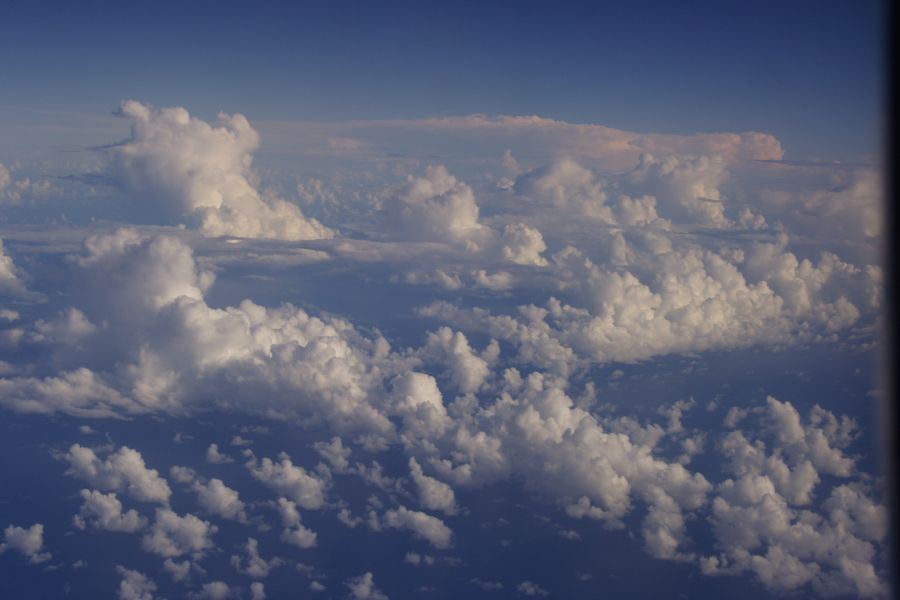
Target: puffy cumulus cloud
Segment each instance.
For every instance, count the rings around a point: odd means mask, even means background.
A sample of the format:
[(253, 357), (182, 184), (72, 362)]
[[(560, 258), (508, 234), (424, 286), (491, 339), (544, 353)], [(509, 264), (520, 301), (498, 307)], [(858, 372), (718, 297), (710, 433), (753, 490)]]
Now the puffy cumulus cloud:
[(266, 560), (261, 557), (258, 547), (258, 541), (254, 538), (248, 538), (245, 548), (245, 556), (232, 555), (231, 560), (231, 564), (237, 571), (250, 577), (259, 579), (267, 577), (272, 570), (284, 564), (284, 560), (278, 557), (274, 557), (270, 560)]
[(289, 456), (285, 454), (281, 454), (278, 463), (264, 457), (261, 461), (251, 454), (246, 466), (252, 476), (277, 493), (281, 494), (305, 509), (313, 510), (322, 508), (325, 503), (328, 481), (320, 479), (300, 466), (294, 465)]
[(199, 593), (192, 596), (204, 600), (225, 600), (234, 597), (234, 592), (230, 586), (224, 582), (219, 580), (204, 583)]
[(198, 503), (202, 509), (208, 513), (240, 522), (246, 522), (247, 518), (244, 502), (240, 500), (238, 491), (229, 487), (220, 479), (214, 478), (204, 483), (195, 480), (191, 485), (191, 489), (197, 496)]
[(565, 158), (545, 166), (534, 169), (516, 178), (514, 190), (520, 197), (542, 203), (555, 209), (564, 217), (587, 217), (608, 222), (615, 222), (615, 217), (608, 203), (610, 196), (605, 186), (592, 171), (582, 166), (573, 159)]
[(156, 109), (134, 101), (122, 102), (120, 114), (131, 123), (131, 135), (129, 139), (109, 149), (112, 173), (127, 190), (136, 194), (146, 213), (153, 219), (171, 223), (186, 221), (206, 235), (295, 240), (332, 238), (335, 233), (314, 219), (305, 218), (297, 206), (281, 198), (267, 196), (256, 188), (251, 170), (252, 154), (259, 144), (259, 136), (244, 116), (220, 114), (218, 124), (212, 125), (190, 115), (186, 109), (179, 107)]
[(166, 558), (172, 558), (188, 554), (196, 558), (202, 556), (206, 551), (215, 547), (211, 536), (218, 530), (216, 526), (202, 520), (191, 514), (181, 516), (169, 509), (157, 509), (154, 521), (142, 540), (142, 547), (147, 551)]
[(58, 375), (39, 378), (32, 377), (0, 378), (0, 405), (24, 413), (50, 414), (56, 412), (68, 414), (79, 417), (115, 417), (127, 412), (144, 412), (142, 407), (107, 384), (100, 376), (85, 368), (78, 368), (71, 371), (63, 372)]
[(281, 540), (286, 543), (296, 546), (302, 549), (312, 548), (316, 546), (318, 537), (316, 533), (302, 525), (301, 520), (301, 516), (295, 503), (285, 498), (281, 497), (277, 502), (278, 509), (284, 528), (281, 535)]
[(251, 600), (266, 600), (267, 597), (265, 591), (264, 584), (260, 582), (254, 582), (250, 584)]
[(34, 564), (42, 563), (51, 559), (52, 555), (47, 552), (42, 552), (44, 545), (43, 537), (44, 527), (42, 523), (37, 523), (26, 529), (18, 526), (11, 525), (5, 528), (4, 532), (3, 543), (0, 543), (0, 555), (9, 550), (14, 550), (21, 554)]
[(141, 454), (136, 450), (123, 446), (102, 460), (97, 455), (91, 448), (73, 444), (63, 458), (69, 463), (67, 474), (83, 480), (103, 490), (123, 492), (140, 501), (167, 504), (171, 495), (171, 490), (166, 481), (155, 469), (148, 469)]
[[(707, 227), (726, 228), (735, 225), (726, 215), (727, 199), (719, 189), (728, 179), (729, 174), (726, 162), (720, 157), (671, 155), (659, 158), (645, 153), (634, 169), (622, 174), (608, 174), (601, 178), (593, 171), (571, 158), (565, 158), (522, 174), (516, 180), (513, 190), (516, 196), (529, 203), (534, 214), (541, 214), (553, 209), (555, 217), (570, 220), (589, 219), (597, 223), (627, 228), (651, 227), (657, 230), (670, 230), (673, 224), (695, 224)], [(745, 219), (755, 214), (751, 211)]]
[(513, 475), (521, 477), (527, 487), (555, 500), (572, 517), (597, 519), (612, 527), (621, 527), (623, 517), (631, 511), (635, 497), (651, 507), (644, 526), (648, 549), (661, 558), (682, 558), (678, 548), (686, 539), (684, 511), (693, 512), (702, 507), (712, 486), (701, 474), (688, 472), (681, 464), (667, 462), (654, 456), (652, 446), (640, 443), (625, 434), (612, 431), (589, 412), (576, 406), (563, 390), (564, 381), (533, 373), (526, 378), (511, 370), (506, 373), (502, 391), (494, 402), (486, 406), (457, 401), (452, 408), (458, 424), (454, 432), (438, 442), (430, 441), (444, 451), (439, 455), (434, 454), (427, 459), (438, 472), (458, 485), (483, 484)]
[(123, 505), (118, 499), (115, 493), (105, 494), (95, 490), (82, 489), (80, 493), (83, 503), (78, 515), (73, 518), (74, 525), (80, 529), (84, 529), (88, 526), (98, 530), (125, 532), (130, 533), (143, 529), (147, 524), (147, 519), (142, 516), (134, 509), (123, 511)]
[(408, 372), (394, 379), (391, 394), (392, 413), (401, 416), (403, 425), (402, 441), (407, 445), (413, 445), (422, 440), (438, 439), (450, 431), (454, 422), (448, 414), (443, 401), (443, 396), (433, 376), (419, 372)]
[(450, 515), (456, 514), (457, 510), (454, 491), (449, 485), (425, 474), (415, 458), (409, 458), (410, 473), (418, 493), (419, 501), (423, 507), (429, 510), (438, 510)]
[(553, 256), (560, 279), (567, 281), (573, 304), (565, 303), (553, 297), (542, 307), (532, 305), (519, 307), (519, 316), (495, 315), (482, 308), (462, 309), (443, 301), (420, 309), (419, 315), (438, 318), (466, 331), (480, 331), (517, 346), (520, 361), (567, 374), (581, 360), (603, 363), (613, 361), (631, 362), (665, 354), (727, 349), (811, 339), (846, 329), (858, 321), (866, 304), (867, 273), (826, 251), (817, 260), (801, 259), (787, 249), (787, 237), (781, 236), (773, 243), (754, 243), (746, 250), (716, 252), (696, 247), (663, 247), (654, 254), (634, 258), (620, 267), (596, 264), (581, 251), (569, 246)]
[(388, 600), (388, 597), (375, 587), (373, 572), (366, 572), (358, 576), (345, 580), (344, 585), (349, 589), (351, 597), (355, 600)]
[[(155, 411), (182, 413), (217, 396), (231, 406), (271, 416), (323, 418), (342, 428), (392, 436), (392, 423), (370, 403), (370, 394), (378, 389), (384, 377), (403, 365), (391, 360), (389, 344), (381, 337), (364, 338), (346, 321), (335, 318), (317, 318), (287, 304), (270, 310), (248, 300), (235, 307), (214, 309), (202, 297), (213, 277), (197, 268), (190, 248), (174, 238), (161, 236), (147, 238), (127, 229), (88, 238), (85, 254), (70, 261), (78, 276), (76, 296), (88, 321), (106, 324), (70, 356), (75, 362), (91, 355), (93, 370), (81, 367), (51, 377), (0, 379), (2, 404), (25, 412), (64, 412), (80, 416), (104, 416)], [(259, 401), (269, 397), (271, 404)]]
[(120, 565), (115, 567), (121, 578), (117, 594), (118, 600), (153, 600), (158, 597), (155, 594), (157, 587), (156, 583), (139, 571), (128, 569)]
[(421, 177), (409, 176), (407, 183), (384, 200), (383, 207), (388, 228), (395, 239), (423, 242), (438, 242), (453, 245), (469, 253), (476, 253), (490, 260), (498, 258), (513, 264), (543, 266), (548, 264), (542, 254), (547, 248), (540, 230), (520, 222), (505, 225), (502, 230), (489, 227), (479, 220), (480, 211), (472, 188), (449, 173), (445, 166), (428, 166)]
[(459, 390), (464, 393), (477, 392), (485, 382), (490, 372), (489, 362), (493, 362), (499, 352), (496, 342), (486, 348), (483, 357), (474, 352), (464, 334), (460, 332), (453, 332), (450, 328), (442, 327), (437, 331), (428, 333), (426, 345), (420, 353), (425, 360), (448, 365), (450, 378)]
[(701, 156), (697, 157), (671, 156), (657, 158), (650, 154), (641, 155), (640, 164), (629, 174), (628, 181), (639, 193), (653, 195), (659, 203), (660, 210), (666, 209), (664, 215), (677, 222), (695, 222), (712, 227), (723, 228), (730, 224), (725, 215), (725, 201), (719, 189), (727, 179), (728, 173), (723, 161), (715, 157)]
[(885, 191), (883, 177), (879, 170), (859, 167), (839, 176), (837, 184), (826, 189), (806, 190), (792, 190), (764, 189), (757, 194), (755, 199), (761, 209), (769, 211), (791, 231), (801, 235), (819, 239), (832, 239), (856, 242), (873, 242), (883, 234), (884, 222), (884, 201)]
[(313, 447), (320, 456), (325, 459), (332, 470), (337, 473), (345, 473), (350, 466), (349, 459), (352, 452), (351, 448), (344, 446), (342, 440), (339, 436), (335, 436), (328, 442), (316, 442)]
[(0, 294), (7, 295), (19, 295), (25, 292), (26, 288), (20, 277), (19, 273), (13, 260), (5, 251), (2, 239), (0, 239)]
[(76, 308), (72, 307), (62, 312), (55, 318), (48, 321), (40, 319), (34, 323), (35, 334), (32, 339), (37, 342), (52, 344), (75, 345), (83, 338), (89, 336), (96, 331), (96, 326), (88, 320), (84, 314)]
[[(743, 431), (733, 430), (723, 438), (722, 447), (734, 478), (727, 479), (717, 486), (710, 519), (720, 553), (700, 559), (701, 570), (712, 575), (751, 572), (767, 587), (779, 591), (793, 590), (808, 585), (821, 595), (851, 594), (861, 597), (883, 597), (888, 589), (876, 569), (887, 531), (887, 513), (885, 507), (872, 500), (866, 492), (864, 482), (852, 480), (857, 476), (853, 461), (843, 455), (842, 449), (850, 443), (855, 424), (817, 406), (813, 408), (805, 422), (791, 404), (768, 397), (766, 406), (753, 411), (760, 416), (763, 439), (749, 440)], [(815, 494), (820, 481), (819, 472), (850, 481), (833, 486), (827, 496)]]
[(234, 462), (234, 459), (229, 456), (222, 453), (219, 449), (217, 444), (211, 443), (208, 447), (206, 453), (206, 461), (213, 464), (225, 464)]
[(401, 238), (417, 241), (440, 241), (461, 244), (472, 250), (477, 250), (480, 246), (479, 242), (489, 234), (487, 228), (479, 222), (479, 210), (472, 188), (451, 175), (444, 166), (429, 166), (422, 177), (410, 177), (406, 185), (394, 195), (386, 200), (384, 208), (389, 222)]
[(425, 513), (408, 509), (401, 505), (399, 508), (386, 511), (382, 520), (384, 526), (390, 528), (408, 529), (413, 532), (414, 536), (427, 541), (436, 548), (443, 549), (450, 547), (452, 540), (452, 532), (441, 519)]
[(503, 257), (513, 263), (524, 265), (546, 266), (549, 262), (541, 255), (547, 248), (540, 231), (523, 223), (515, 223), (505, 226), (502, 232), (500, 242), (501, 246), (501, 253)]

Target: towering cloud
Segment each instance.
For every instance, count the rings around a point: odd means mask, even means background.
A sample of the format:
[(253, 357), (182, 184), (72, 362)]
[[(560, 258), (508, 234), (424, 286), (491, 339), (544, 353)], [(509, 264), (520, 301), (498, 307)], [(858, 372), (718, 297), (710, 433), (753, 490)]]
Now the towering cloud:
[(259, 145), (259, 136), (244, 116), (220, 114), (218, 123), (213, 125), (190, 115), (186, 109), (179, 107), (156, 109), (135, 101), (122, 102), (120, 114), (131, 123), (131, 135), (128, 140), (109, 149), (112, 172), (125, 189), (136, 195), (146, 216), (154, 221), (173, 224), (184, 223), (201, 230), (204, 235), (295, 240), (331, 238), (335, 233), (314, 219), (307, 219), (295, 204), (261, 192), (254, 184), (254, 176), (251, 170), (252, 153)]

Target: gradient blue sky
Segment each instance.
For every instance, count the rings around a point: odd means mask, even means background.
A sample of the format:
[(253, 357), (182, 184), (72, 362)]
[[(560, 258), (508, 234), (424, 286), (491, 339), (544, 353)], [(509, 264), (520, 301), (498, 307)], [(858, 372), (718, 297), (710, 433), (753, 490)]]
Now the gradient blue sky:
[(533, 114), (575, 122), (590, 122), (638, 132), (757, 131), (771, 132), (782, 141), (788, 159), (856, 160), (879, 153), (882, 119), (883, 7), (881, 2), (592, 2), (382, 3), (360, 2), (296, 3), (220, 2), (38, 2), (5, 0), (0, 29), (0, 124), (23, 120), (23, 110), (40, 109), (105, 114), (126, 97), (161, 105), (182, 105), (207, 118), (220, 110), (245, 113), (252, 119), (331, 120), (401, 118), (472, 114)]
[(279, 600), (283, 599), (632, 598), (888, 598), (893, 582), (883, 391), (877, 366), (884, 325), (883, 216), (883, 2), (323, 2), (319, 3), (0, 0), (0, 457), (0, 598)]

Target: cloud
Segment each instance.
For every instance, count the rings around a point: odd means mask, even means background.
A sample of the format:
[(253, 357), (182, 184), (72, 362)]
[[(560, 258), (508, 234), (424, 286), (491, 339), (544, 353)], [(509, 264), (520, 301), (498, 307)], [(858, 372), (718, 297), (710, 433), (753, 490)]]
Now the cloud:
[(385, 209), (390, 222), (399, 236), (415, 241), (441, 241), (460, 244), (471, 250), (477, 250), (480, 246), (479, 241), (487, 236), (487, 229), (479, 223), (479, 210), (472, 188), (455, 178), (442, 166), (429, 166), (422, 177), (411, 177), (403, 188), (388, 200)]
[(313, 445), (314, 449), (325, 459), (332, 470), (338, 473), (345, 473), (349, 467), (349, 458), (352, 452), (351, 448), (344, 447), (342, 440), (339, 436), (333, 436), (330, 442), (318, 442)]
[(412, 120), (379, 120), (338, 123), (278, 122), (259, 122), (261, 128), (268, 134), (280, 137), (285, 150), (295, 152), (300, 148), (306, 153), (329, 153), (333, 151), (327, 144), (328, 137), (339, 136), (351, 137), (366, 144), (359, 148), (368, 153), (377, 148), (409, 156), (424, 156), (449, 153), (453, 147), (465, 149), (467, 158), (504, 155), (537, 156), (545, 160), (575, 155), (589, 158), (606, 168), (625, 169), (632, 168), (642, 153), (667, 154), (720, 155), (732, 160), (781, 160), (784, 153), (779, 140), (771, 134), (756, 132), (733, 133), (729, 132), (681, 135), (631, 132), (589, 123), (574, 123), (537, 116), (501, 116), (469, 115), (456, 117), (440, 117)]
[(74, 517), (73, 521), (76, 527), (83, 529), (88, 525), (95, 529), (131, 533), (144, 528), (147, 524), (147, 520), (132, 509), (124, 512), (122, 504), (118, 499), (115, 493), (105, 494), (95, 490), (88, 490), (84, 489), (79, 492), (84, 502), (78, 514)]
[(267, 596), (265, 592), (264, 584), (260, 582), (254, 582), (250, 584), (251, 600), (265, 600)]
[(284, 542), (298, 547), (302, 549), (314, 548), (317, 544), (317, 534), (301, 524), (301, 516), (295, 503), (285, 498), (281, 497), (277, 502), (279, 511), (284, 528), (280, 539)]
[[(175, 581), (188, 581), (193, 572), (208, 580), (199, 560), (217, 561), (210, 515), (247, 524), (252, 507), (278, 508), (281, 527), (262, 522), (232, 563), (239, 572), (259, 579), (283, 561), (261, 556), (259, 546), (282, 543), (309, 550), (330, 536), (324, 521), (301, 518), (301, 510), (332, 509), (350, 537), (399, 528), (440, 550), (465, 544), (469, 513), (456, 499), (513, 488), (579, 523), (582, 537), (592, 528), (623, 528), (652, 558), (682, 562), (708, 575), (746, 575), (772, 590), (876, 596), (883, 592), (886, 514), (876, 485), (851, 449), (861, 422), (806, 404), (802, 397), (729, 407), (727, 392), (714, 402), (729, 410), (724, 433), (689, 411), (695, 403), (670, 396), (685, 382), (703, 388), (696, 372), (671, 375), (669, 356), (689, 356), (692, 370), (713, 353), (751, 347), (791, 351), (870, 351), (884, 275), (869, 251), (880, 239), (876, 173), (847, 168), (827, 184), (786, 164), (746, 163), (742, 157), (776, 157), (777, 141), (768, 136), (654, 136), (534, 119), (480, 118), (390, 125), (472, 137), (497, 135), (502, 148), (487, 162), (474, 154), (468, 168), (413, 165), (302, 183), (312, 212), (322, 204), (347, 237), (284, 245), (285, 234), (262, 207), (276, 205), (249, 167), (257, 134), (237, 115), (210, 126), (176, 109), (155, 110), (135, 104), (122, 109), (137, 123), (131, 139), (110, 150), (114, 173), (160, 223), (188, 223), (200, 233), (168, 227), (66, 229), (61, 233), (4, 231), (22, 269), (0, 258), (13, 278), (41, 287), (47, 302), (16, 301), (15, 311), (2, 310), (0, 406), (21, 412), (118, 419), (116, 432), (146, 418), (247, 415), (306, 432), (300, 447), (278, 455), (242, 447), (246, 472), (227, 485), (180, 465), (169, 474), (196, 498), (198, 515), (174, 512), (183, 498), (129, 446), (93, 449), (74, 444), (64, 456), (70, 474), (88, 483), (75, 524), (83, 528), (135, 531)], [(642, 373), (651, 373), (661, 409), (642, 413), (628, 400)], [(356, 597), (381, 598), (370, 572), (345, 582)], [(376, 152), (379, 144), (357, 132), (361, 144), (334, 142), (334, 153)], [(234, 597), (248, 590), (213, 580), (199, 594)], [(153, 522), (121, 504), (126, 498), (159, 504)], [(255, 232), (238, 234), (282, 239), (211, 240), (219, 226)], [(205, 461), (222, 465), (235, 459), (206, 439)], [(548, 530), (555, 544), (578, 538), (561, 522)], [(543, 595), (543, 587), (529, 581), (506, 584), (522, 595)], [(547, 140), (537, 154), (523, 153), (510, 140)], [(251, 478), (273, 493), (268, 502), (248, 487)], [(409, 552), (407, 563), (430, 564), (435, 558)], [(347, 317), (326, 313), (316, 305), (347, 312)], [(486, 590), (502, 584), (475, 579)], [(251, 445), (235, 435), (232, 446)]]
[(214, 464), (224, 464), (234, 462), (234, 459), (220, 452), (217, 444), (213, 443), (207, 448), (206, 457), (207, 462)]
[(161, 478), (156, 470), (147, 468), (141, 454), (135, 450), (124, 446), (109, 455), (105, 460), (101, 460), (92, 449), (73, 444), (64, 458), (70, 465), (67, 474), (82, 479), (103, 490), (123, 492), (140, 501), (167, 504), (172, 493), (165, 479)]
[(26, 291), (25, 286), (21, 279), (17, 268), (12, 258), (6, 252), (4, 248), (2, 239), (0, 239), (0, 294), (7, 295), (20, 295)]
[(522, 594), (529, 597), (544, 597), (549, 596), (549, 592), (548, 592), (537, 584), (526, 580), (517, 585), (516, 590)]
[(285, 564), (285, 560), (278, 557), (274, 557), (270, 560), (266, 560), (261, 557), (258, 548), (258, 541), (254, 538), (248, 538), (245, 548), (246, 556), (243, 558), (236, 555), (232, 555), (231, 560), (231, 564), (237, 571), (250, 577), (259, 579), (267, 577), (272, 570)]
[(202, 509), (211, 514), (241, 522), (246, 522), (247, 518), (245, 510), (245, 504), (240, 500), (238, 491), (226, 486), (220, 479), (214, 478), (205, 483), (194, 481), (191, 485), (191, 490), (197, 495), (198, 503)]
[(108, 148), (112, 175), (128, 192), (136, 195), (140, 208), (154, 221), (174, 224), (185, 222), (208, 236), (226, 236), (290, 240), (325, 239), (333, 237), (334, 232), (314, 219), (306, 219), (296, 205), (283, 199), (262, 193), (255, 187), (251, 170), (252, 153), (259, 145), (259, 136), (243, 115), (220, 115), (216, 126), (189, 115), (186, 109), (179, 107), (156, 109), (129, 99), (121, 104), (120, 113), (131, 124), (131, 135), (128, 140)]
[(117, 571), (122, 577), (118, 590), (118, 596), (119, 600), (153, 600), (156, 598), (155, 593), (157, 589), (156, 583), (142, 573), (135, 570), (131, 570), (121, 566), (116, 566)]
[(218, 529), (216, 526), (202, 520), (191, 514), (180, 516), (170, 509), (157, 509), (155, 519), (149, 530), (142, 540), (142, 546), (147, 551), (169, 559), (187, 554), (197, 557), (202, 556), (206, 551), (215, 547), (211, 537)]
[(10, 550), (15, 550), (27, 558), (32, 565), (42, 563), (51, 559), (52, 555), (47, 552), (41, 552), (44, 548), (43, 536), (44, 528), (43, 524), (37, 523), (26, 529), (18, 526), (10, 525), (4, 529), (4, 541), (0, 546), (0, 554)]
[(225, 582), (218, 580), (206, 583), (202, 587), (200, 593), (195, 596), (196, 597), (205, 600), (225, 600), (232, 597), (232, 589)]
[(388, 600), (388, 597), (375, 587), (373, 574), (370, 572), (366, 572), (359, 576), (351, 578), (345, 581), (344, 585), (349, 588), (351, 596), (354, 600)]
[(793, 590), (808, 585), (821, 595), (855, 594), (860, 597), (881, 597), (888, 589), (873, 568), (877, 548), (887, 535), (887, 514), (885, 508), (870, 499), (859, 481), (835, 485), (824, 501), (815, 502), (815, 489), (820, 482), (819, 471), (843, 479), (855, 476), (854, 463), (840, 451), (850, 443), (855, 425), (845, 418), (841, 419), (818, 406), (813, 407), (805, 424), (791, 404), (769, 397), (766, 406), (754, 412), (761, 414), (770, 451), (762, 440), (750, 441), (741, 430), (734, 430), (725, 436), (722, 446), (734, 476), (719, 484), (712, 505), (711, 523), (721, 554), (700, 559), (701, 569), (706, 574), (731, 574), (750, 571), (767, 587), (777, 591)]
[[(474, 352), (464, 334), (460, 332), (453, 332), (450, 328), (442, 327), (437, 331), (428, 333), (426, 345), (422, 353), (423, 358), (430, 362), (449, 365), (449, 374), (453, 382), (460, 391), (466, 393), (477, 392), (485, 382), (490, 372), (488, 361)], [(491, 355), (500, 352), (493, 346), (485, 353), (491, 360), (496, 359), (496, 355)]]
[(322, 508), (325, 502), (326, 482), (307, 472), (303, 467), (294, 465), (287, 455), (282, 454), (279, 462), (274, 462), (268, 458), (263, 458), (260, 462), (254, 455), (247, 461), (246, 466), (252, 476), (276, 492), (284, 495), (297, 504), (306, 509), (313, 510)]
[(409, 465), (411, 476), (417, 489), (421, 505), (428, 510), (438, 510), (450, 515), (456, 515), (457, 509), (453, 489), (448, 485), (434, 478), (425, 475), (420, 465), (414, 458), (409, 458)]
[(426, 540), (436, 548), (445, 549), (451, 545), (452, 537), (452, 531), (438, 518), (419, 511), (411, 510), (401, 506), (397, 509), (391, 509), (384, 514), (383, 521), (384, 526), (391, 528), (401, 528), (411, 530), (416, 537)]

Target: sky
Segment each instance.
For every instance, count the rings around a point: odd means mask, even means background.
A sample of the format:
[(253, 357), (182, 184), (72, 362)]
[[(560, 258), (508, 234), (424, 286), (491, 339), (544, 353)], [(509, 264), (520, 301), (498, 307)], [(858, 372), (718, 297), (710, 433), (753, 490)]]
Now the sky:
[(0, 22), (0, 486), (0, 596), (20, 598), (214, 599), (597, 598), (886, 598), (893, 587), (884, 380), (878, 368), (884, 342), (883, 6), (879, 3), (350, 3), (65, 3), (9, 1)]
[(257, 119), (329, 120), (408, 118), (474, 114), (535, 115), (578, 123), (597, 123), (638, 132), (679, 133), (762, 130), (778, 136), (791, 159), (857, 160), (879, 153), (883, 119), (883, 7), (879, 2), (707, 2), (563, 3), (527, 2), (445, 3), (398, 2), (260, 3), (244, 1), (174, 3), (36, 2), (8, 0), (0, 30), (0, 113), (5, 122), (16, 121), (22, 109), (107, 113), (111, 99), (139, 98), (159, 106), (184, 104), (187, 97), (196, 113), (210, 118), (219, 111), (253, 113)]

